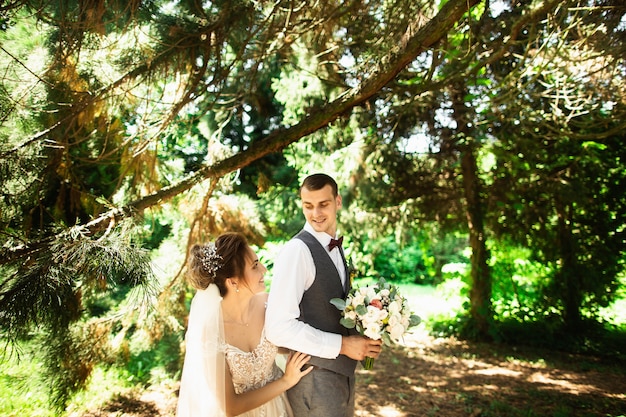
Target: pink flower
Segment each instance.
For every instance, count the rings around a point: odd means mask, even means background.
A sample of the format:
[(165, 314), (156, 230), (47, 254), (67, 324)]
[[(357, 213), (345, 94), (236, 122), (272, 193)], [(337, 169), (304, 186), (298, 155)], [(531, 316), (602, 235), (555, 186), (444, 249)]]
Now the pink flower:
[(369, 305), (377, 308), (381, 310), (383, 309), (383, 305), (380, 299), (374, 299), (370, 301)]

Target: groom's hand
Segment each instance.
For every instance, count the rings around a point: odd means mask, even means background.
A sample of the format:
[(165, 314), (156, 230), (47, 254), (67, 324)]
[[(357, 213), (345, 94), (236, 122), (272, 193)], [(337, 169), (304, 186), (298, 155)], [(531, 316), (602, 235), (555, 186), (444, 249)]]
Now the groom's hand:
[(366, 357), (377, 358), (380, 354), (382, 350), (382, 341), (370, 339), (366, 337), (355, 335), (351, 336), (343, 336), (340, 354), (346, 355), (352, 359), (360, 361), (365, 359)]

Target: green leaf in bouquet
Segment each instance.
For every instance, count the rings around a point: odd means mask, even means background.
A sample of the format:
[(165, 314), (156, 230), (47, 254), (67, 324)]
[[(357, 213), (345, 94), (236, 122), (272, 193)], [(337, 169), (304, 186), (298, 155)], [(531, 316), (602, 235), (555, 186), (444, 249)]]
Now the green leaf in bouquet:
[(394, 300), (398, 292), (398, 288), (394, 286), (393, 285), (390, 289), (390, 294), (389, 296), (391, 300)]
[(410, 316), (409, 327), (413, 327), (416, 326), (421, 323), (421, 318), (418, 316), (413, 314)]
[(334, 305), (337, 308), (342, 311), (345, 310), (346, 306), (346, 300), (339, 298), (334, 298), (330, 300), (330, 303)]
[(358, 305), (355, 310), (358, 316), (363, 316), (367, 314), (367, 308), (365, 305), (361, 304), (362, 305)]
[(351, 319), (343, 318), (340, 320), (340, 324), (349, 329), (350, 329), (354, 328), (356, 324), (355, 320)]

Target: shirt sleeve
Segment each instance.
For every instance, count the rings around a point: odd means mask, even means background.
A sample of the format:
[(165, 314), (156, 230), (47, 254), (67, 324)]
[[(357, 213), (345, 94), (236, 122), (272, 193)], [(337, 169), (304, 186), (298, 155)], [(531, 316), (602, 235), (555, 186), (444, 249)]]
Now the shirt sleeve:
[(341, 347), (341, 335), (322, 331), (310, 325), (299, 320), (300, 312), (299, 306), (305, 290), (309, 288), (315, 278), (315, 268), (311, 254), (306, 244), (298, 239), (291, 239), (285, 246), (276, 259), (273, 269), (273, 274), (266, 313), (265, 331), (268, 340), (278, 346), (324, 358), (332, 359), (338, 357)]

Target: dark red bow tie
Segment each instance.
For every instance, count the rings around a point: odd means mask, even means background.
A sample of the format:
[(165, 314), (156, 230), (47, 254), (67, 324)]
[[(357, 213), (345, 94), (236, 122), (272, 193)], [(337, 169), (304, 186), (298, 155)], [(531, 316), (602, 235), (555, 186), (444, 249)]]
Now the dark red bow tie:
[(343, 236), (338, 239), (331, 238), (329, 245), (328, 244), (329, 251), (331, 251), (336, 247), (341, 247), (343, 240)]

